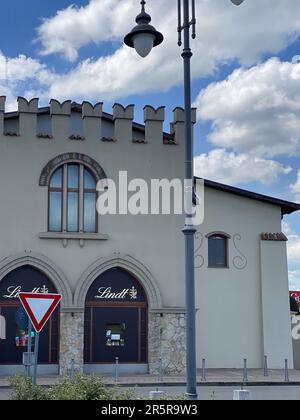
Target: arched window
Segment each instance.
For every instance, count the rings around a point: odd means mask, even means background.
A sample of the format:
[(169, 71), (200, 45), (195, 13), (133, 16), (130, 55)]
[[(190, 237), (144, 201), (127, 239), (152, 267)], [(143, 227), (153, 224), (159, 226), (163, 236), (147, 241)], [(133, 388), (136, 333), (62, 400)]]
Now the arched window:
[(91, 171), (84, 164), (70, 163), (66, 163), (55, 170), (51, 177), (49, 184), (49, 205), (48, 228), (49, 232), (72, 232), (95, 233), (98, 231), (96, 206), (97, 195), (96, 186), (96, 181)]
[(228, 268), (228, 239), (230, 239), (230, 236), (224, 233), (215, 232), (207, 235), (208, 239), (208, 268)]

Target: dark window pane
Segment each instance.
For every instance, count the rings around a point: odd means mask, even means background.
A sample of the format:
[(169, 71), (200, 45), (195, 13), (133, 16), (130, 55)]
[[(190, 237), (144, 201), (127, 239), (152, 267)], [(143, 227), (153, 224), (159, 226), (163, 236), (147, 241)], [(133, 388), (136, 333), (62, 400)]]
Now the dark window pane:
[(213, 236), (208, 239), (208, 251), (209, 267), (227, 267), (227, 239), (219, 236)]
[(68, 165), (68, 188), (72, 188), (77, 189), (79, 186), (79, 166), (77, 165)]
[(77, 232), (78, 230), (78, 193), (73, 192), (69, 192), (71, 193), (68, 193), (68, 217), (67, 230), (70, 232)]
[(96, 189), (96, 183), (94, 178), (91, 173), (87, 170), (85, 170), (84, 173), (84, 188), (87, 189)]
[(96, 232), (96, 194), (94, 193), (85, 193), (84, 196), (84, 231), (87, 232), (92, 233)]
[(58, 232), (61, 231), (62, 213), (62, 194), (59, 192), (51, 192), (50, 195), (49, 216), (49, 230), (54, 232)]
[(50, 188), (62, 188), (62, 168), (56, 170), (52, 176), (51, 179), (50, 184)]

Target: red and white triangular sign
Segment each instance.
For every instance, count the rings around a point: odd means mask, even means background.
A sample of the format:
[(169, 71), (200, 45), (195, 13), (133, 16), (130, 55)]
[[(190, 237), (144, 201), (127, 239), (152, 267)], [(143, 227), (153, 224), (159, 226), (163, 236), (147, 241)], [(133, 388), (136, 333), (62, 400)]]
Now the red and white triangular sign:
[(58, 294), (51, 294), (29, 293), (24, 293), (19, 293), (19, 298), (27, 314), (33, 325), (36, 332), (39, 333), (42, 329), (56, 308), (60, 302), (62, 296)]

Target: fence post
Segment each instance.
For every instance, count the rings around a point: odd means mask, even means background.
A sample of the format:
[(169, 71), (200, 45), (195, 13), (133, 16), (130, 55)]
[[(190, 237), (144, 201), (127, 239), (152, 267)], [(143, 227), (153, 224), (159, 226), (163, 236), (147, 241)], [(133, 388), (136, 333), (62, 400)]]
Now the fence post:
[(247, 359), (244, 359), (244, 363), (243, 378), (243, 384), (246, 385), (247, 385), (248, 381), (248, 372), (247, 363)]
[(202, 359), (202, 379), (201, 377), (202, 382), (206, 382), (206, 359)]
[(75, 361), (73, 358), (71, 361), (71, 381), (74, 382), (75, 380)]
[(264, 377), (268, 377), (268, 357), (266, 354), (264, 357)]
[(162, 361), (162, 357), (160, 357), (159, 360), (159, 382), (163, 382), (163, 368)]
[(119, 357), (116, 357), (115, 360), (115, 383), (118, 383), (119, 379)]
[(288, 359), (285, 359), (285, 382), (288, 383), (289, 381), (289, 374), (288, 363)]

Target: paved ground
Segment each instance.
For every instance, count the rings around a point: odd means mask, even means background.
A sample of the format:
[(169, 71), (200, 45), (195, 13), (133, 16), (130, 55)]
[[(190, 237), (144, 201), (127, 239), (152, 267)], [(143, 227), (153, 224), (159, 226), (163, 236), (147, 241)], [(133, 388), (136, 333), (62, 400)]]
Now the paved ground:
[[(185, 385), (185, 378), (182, 376), (173, 376), (163, 377), (162, 382), (160, 382), (157, 376), (145, 375), (141, 375), (139, 376), (120, 376), (118, 383), (124, 386), (145, 385), (154, 386), (158, 384), (161, 385)], [(218, 385), (232, 385), (237, 386), (243, 382), (243, 370), (231, 370), (223, 369), (217, 370), (213, 369), (206, 372), (206, 380), (205, 384), (217, 386)], [(255, 385), (274, 385), (285, 384), (285, 376), (283, 370), (269, 370), (269, 377), (264, 377), (262, 370), (249, 370), (248, 375), (248, 383)], [(37, 380), (40, 385), (51, 385), (56, 383), (60, 380), (58, 376), (50, 376), (46, 377), (41, 377)], [(290, 383), (296, 385), (300, 385), (300, 371), (296, 370), (291, 370), (289, 374)], [(10, 383), (9, 378), (0, 378), (0, 387), (9, 387)], [(114, 384), (115, 381), (113, 376), (107, 376), (104, 381), (108, 384)], [(201, 376), (199, 373), (198, 378), (199, 384), (203, 385)]]
[[(249, 387), (247, 388), (251, 393), (253, 400), (300, 400), (300, 386), (263, 386), (261, 387)], [(233, 400), (233, 391), (238, 388), (229, 386), (223, 387), (202, 386), (198, 388), (199, 400)], [(184, 395), (186, 389), (182, 387), (162, 387), (158, 390), (163, 390), (169, 395)], [(147, 397), (153, 388), (146, 388), (136, 388), (136, 395)]]
[[(246, 389), (250, 390), (253, 400), (300, 400), (300, 386), (262, 386), (260, 387), (249, 387)], [(199, 400), (232, 400), (233, 394), (235, 387), (228, 386), (224, 387), (201, 386), (198, 390), (199, 396)], [(159, 390), (165, 391), (168, 395), (173, 396), (183, 395), (186, 390), (182, 387), (173, 386), (171, 387), (159, 387)], [(136, 396), (148, 397), (150, 391), (156, 390), (152, 387), (140, 387), (135, 388)], [(0, 388), (0, 400), (9, 400), (11, 391), (6, 388)]]
[(11, 391), (9, 389), (5, 388), (0, 388), (0, 401), (2, 400), (6, 400), (10, 399)]

